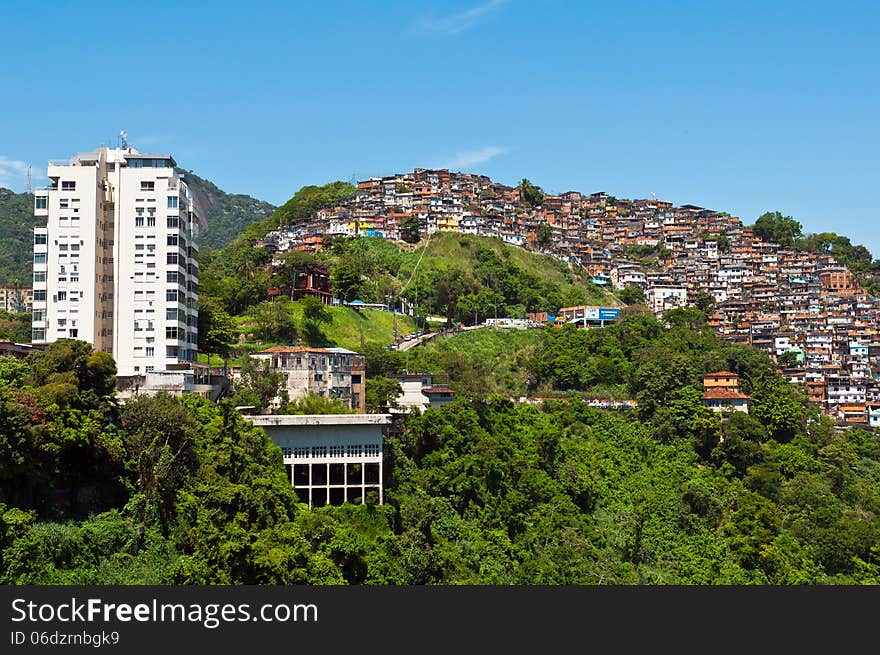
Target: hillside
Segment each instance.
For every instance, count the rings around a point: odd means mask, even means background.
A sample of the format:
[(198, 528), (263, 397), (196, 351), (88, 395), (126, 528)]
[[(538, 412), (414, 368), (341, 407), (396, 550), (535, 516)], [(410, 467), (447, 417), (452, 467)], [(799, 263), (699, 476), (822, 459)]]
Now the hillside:
[(273, 205), (244, 194), (229, 194), (220, 189), (214, 184), (190, 171), (178, 169), (178, 173), (183, 173), (194, 195), (195, 202), (201, 216), (201, 227), (204, 231), (201, 236), (201, 245), (213, 249), (222, 248), (235, 238), (248, 224), (264, 219), (273, 213), (276, 209)]
[(14, 284), (16, 280), (22, 285), (29, 285), (32, 278), (32, 264), (33, 194), (19, 194), (5, 188), (0, 188), (0, 260), (0, 284)]
[[(232, 332), (235, 342), (229, 363), (240, 364), (246, 355), (274, 346), (286, 345), (293, 343), (318, 347), (339, 347), (360, 352), (371, 346), (384, 348), (394, 342), (394, 334), (404, 336), (417, 330), (412, 318), (399, 314), (395, 317), (389, 312), (370, 309), (355, 309), (348, 307), (325, 307), (325, 320), (309, 323), (304, 317), (304, 307), (302, 302), (285, 302), (281, 300), (272, 305), (266, 304), (256, 306), (253, 310), (232, 319)], [(199, 362), (221, 365), (224, 358), (202, 352), (199, 356)]]
[[(460, 384), (457, 402), (405, 416), (383, 442), (385, 502), (309, 508), (299, 503), (284, 467), (281, 449), (224, 403), (218, 406), (196, 397), (143, 396), (121, 407), (111, 400), (113, 361), (83, 344), (59, 342), (23, 361), (7, 359), (0, 368), (0, 434), (9, 436), (0, 475), (0, 584), (405, 585), (444, 584), (511, 585), (876, 585), (880, 580), (880, 441), (874, 429), (839, 430), (776, 372), (768, 357), (754, 348), (722, 342), (704, 327), (634, 315), (603, 331), (550, 327), (510, 338), (525, 357), (504, 367), (560, 390), (586, 389), (601, 376), (624, 381), (639, 408), (611, 412), (592, 408), (575, 398), (523, 405)], [(750, 396), (749, 412), (717, 413), (699, 403), (704, 373), (721, 369), (738, 372)], [(506, 334), (486, 332), (461, 349), (460, 369), (494, 356)], [(403, 353), (377, 350), (389, 371)], [(368, 350), (368, 375), (382, 374)]]
[(400, 241), (394, 242), (378, 237), (343, 238), (332, 241), (322, 254), (333, 266), (331, 277), (336, 295), (348, 300), (359, 298), (368, 302), (381, 302), (390, 294), (418, 307), (418, 315), (444, 315), (449, 322), (476, 324), (490, 317), (523, 317), (527, 312), (556, 311), (559, 307), (586, 304), (621, 305), (614, 296), (591, 282), (587, 274), (554, 257), (535, 253), (505, 243), (498, 238), (439, 232), (413, 245)]

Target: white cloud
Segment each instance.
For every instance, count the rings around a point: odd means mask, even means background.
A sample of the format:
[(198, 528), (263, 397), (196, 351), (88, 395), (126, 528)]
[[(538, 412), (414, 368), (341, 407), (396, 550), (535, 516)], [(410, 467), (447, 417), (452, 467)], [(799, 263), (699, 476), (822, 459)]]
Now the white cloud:
[[(26, 183), (28, 168), (28, 164), (22, 161), (11, 159), (4, 155), (0, 155), (0, 186), (9, 188), (18, 187), (23, 191)], [(45, 169), (36, 169), (32, 168), (31, 172), (32, 182), (36, 187), (37, 182), (45, 179)]]
[(508, 0), (489, 0), (489, 1), (466, 10), (449, 16), (437, 18), (425, 18), (420, 21), (419, 25), (423, 30), (451, 35), (456, 35), (474, 26), (480, 19), (505, 5)]
[(445, 167), (453, 169), (456, 168), (461, 169), (484, 163), (499, 155), (506, 153), (509, 149), (495, 146), (488, 146), (458, 153), (455, 156)]

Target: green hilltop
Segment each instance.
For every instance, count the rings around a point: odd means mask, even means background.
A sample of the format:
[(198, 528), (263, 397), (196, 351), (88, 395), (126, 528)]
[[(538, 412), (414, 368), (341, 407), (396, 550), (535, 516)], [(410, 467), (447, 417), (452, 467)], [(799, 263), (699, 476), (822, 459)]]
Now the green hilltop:
[(33, 195), (24, 193), (18, 194), (7, 188), (0, 188), (0, 248), (0, 284), (13, 284), (17, 281), (21, 285), (29, 286), (32, 278), (33, 228), (34, 224), (33, 209)]

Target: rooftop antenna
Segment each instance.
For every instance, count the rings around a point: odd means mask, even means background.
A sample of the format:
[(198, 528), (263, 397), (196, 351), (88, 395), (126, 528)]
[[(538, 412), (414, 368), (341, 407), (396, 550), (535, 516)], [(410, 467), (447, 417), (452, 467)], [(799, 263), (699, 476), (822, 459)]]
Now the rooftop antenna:
[(119, 136), (121, 140), (122, 148), (124, 149), (128, 149), (129, 147), (127, 140), (127, 133), (125, 130), (121, 130)]
[(32, 181), (31, 167), (32, 166), (28, 165), (27, 170), (26, 184), (25, 193), (28, 194), (33, 194)]

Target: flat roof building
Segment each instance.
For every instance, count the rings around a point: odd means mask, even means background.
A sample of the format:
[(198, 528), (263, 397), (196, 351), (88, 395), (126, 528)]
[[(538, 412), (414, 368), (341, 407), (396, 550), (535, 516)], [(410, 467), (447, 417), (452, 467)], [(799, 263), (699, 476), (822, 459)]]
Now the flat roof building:
[(49, 188), (35, 190), (35, 217), (46, 222), (34, 229), (32, 343), (47, 344), (63, 338), (81, 339), (114, 356), (119, 376), (142, 375), (154, 371), (191, 369), (197, 355), (198, 291), (198, 228), (193, 196), (171, 155), (142, 154), (133, 148), (100, 148), (93, 152), (79, 154), (67, 161), (48, 163)]
[(280, 447), (288, 477), (302, 502), (312, 507), (350, 503), (364, 503), (372, 493), (378, 505), (384, 502), (383, 481), (383, 427), (392, 423), (390, 414), (327, 414), (323, 415), (245, 415), (244, 418), (256, 426), (262, 427), (274, 444)]

